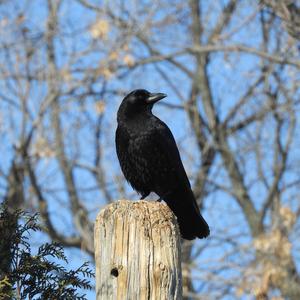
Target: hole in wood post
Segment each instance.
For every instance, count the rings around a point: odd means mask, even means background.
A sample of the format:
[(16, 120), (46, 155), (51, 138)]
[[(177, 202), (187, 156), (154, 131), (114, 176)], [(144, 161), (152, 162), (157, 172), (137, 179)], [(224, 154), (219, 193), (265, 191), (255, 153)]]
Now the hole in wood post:
[(119, 273), (117, 268), (113, 268), (111, 271), (111, 275), (115, 277), (118, 277)]

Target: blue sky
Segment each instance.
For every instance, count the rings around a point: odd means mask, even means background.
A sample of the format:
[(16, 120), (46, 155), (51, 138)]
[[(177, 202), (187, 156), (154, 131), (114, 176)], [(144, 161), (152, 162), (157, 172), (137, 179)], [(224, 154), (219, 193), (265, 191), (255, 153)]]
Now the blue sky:
[[(122, 36), (113, 28), (109, 33), (110, 42), (93, 41), (89, 31), (90, 25), (103, 16), (84, 8), (75, 1), (63, 1), (59, 14), (62, 21), (59, 24), (60, 37), (55, 40), (58, 68), (67, 68), (71, 63), (72, 80), (79, 80), (87, 74), (76, 69), (98, 66), (101, 60), (105, 61), (111, 45), (117, 45)], [(245, 92), (246, 88), (257, 79), (257, 68), (263, 63), (258, 57), (249, 54), (216, 52), (211, 55), (208, 70), (213, 97), (221, 120), (225, 118), (228, 112)], [(61, 97), (64, 112), (62, 116), (63, 127), (66, 131), (66, 141), (70, 146), (67, 151), (69, 157), (75, 157), (80, 163), (91, 165), (95, 152), (92, 147), (94, 140), (91, 127), (96, 121), (98, 116), (94, 109), (95, 101), (100, 100), (93, 96), (78, 100), (77, 96), (86, 92), (87, 86), (82, 86), (75, 89), (74, 98), (68, 95)], [(164, 101), (171, 104), (181, 104), (177, 95), (157, 71), (156, 66), (167, 73), (171, 82), (179, 89), (184, 98), (188, 99), (191, 82), (187, 76), (166, 62), (160, 62), (157, 66), (146, 65), (132, 71), (124, 77), (113, 76), (108, 83), (108, 90), (120, 90), (124, 92), (137, 88), (145, 88), (151, 91), (168, 93), (168, 97)], [(203, 214), (211, 225), (212, 236), (219, 237), (227, 227), (233, 236), (237, 235), (239, 244), (246, 244), (250, 242), (248, 227), (237, 203), (226, 192), (218, 191), (210, 194), (206, 199)], [(167, 1), (162, 1), (162, 5), (153, 10), (153, 19), (158, 22), (166, 16), (177, 18), (171, 27), (149, 29), (140, 26), (150, 37), (155, 47), (163, 53), (172, 53), (177, 50), (192, 45), (188, 32), (190, 24), (189, 12), (185, 6), (175, 15), (174, 10), (181, 1), (175, 1), (173, 6)], [(69, 211), (69, 204), (62, 177), (57, 161), (53, 158), (39, 160), (37, 167), (40, 183), (45, 189), (53, 219), (58, 228), (64, 228), (64, 232), (75, 233)], [(187, 115), (178, 110), (173, 110), (161, 104), (154, 108), (154, 113), (169, 125), (178, 143), (187, 170), (192, 182), (201, 161)], [(104, 127), (102, 143), (108, 186), (115, 199), (119, 198), (115, 178), (120, 172), (114, 147), (114, 133), (116, 126), (116, 112), (122, 98), (121, 94), (113, 94), (104, 99), (106, 105), (103, 120)], [(256, 48), (260, 47), (262, 40), (259, 18), (255, 1), (244, 1), (239, 7), (239, 11), (223, 34), (229, 33), (250, 16), (254, 16), (245, 27), (242, 27), (226, 41), (224, 45), (237, 43)], [(45, 29), (47, 14), (46, 1), (38, 0), (20, 2), (12, 1), (0, 6), (1, 17), (7, 16), (11, 20), (26, 7), (25, 25), (30, 27), (30, 34), (38, 37)], [(8, 170), (13, 152), (13, 145), (20, 135), (21, 114), (17, 109), (11, 113), (3, 116), (2, 141), (0, 148), (4, 155), (0, 161), (3, 170)], [(96, 184), (91, 174), (77, 167), (74, 174), (77, 185), (83, 188), (79, 193), (82, 200), (91, 212), (92, 220), (103, 204), (103, 193), (98, 189), (92, 189)], [(249, 137), (259, 129), (255, 125), (229, 141), (232, 148), (243, 156), (245, 150), (250, 154), (239, 161), (241, 168), (247, 171), (246, 183), (250, 185), (257, 175), (257, 168)], [(214, 259), (205, 264), (210, 258), (219, 258), (232, 249), (230, 243), (216, 244), (212, 237), (208, 242), (207, 248), (197, 260), (202, 270), (215, 263)], [(271, 175), (273, 132), (272, 118), (270, 116), (261, 130), (261, 134), (265, 136), (265, 145), (262, 150), (266, 168), (265, 172)], [(221, 7), (229, 1), (214, 1), (203, 5), (205, 20), (205, 32), (209, 32), (218, 20)], [(47, 93), (47, 86), (39, 81), (32, 84), (29, 107), (34, 115)], [(258, 87), (256, 95), (234, 120), (242, 119), (254, 110), (259, 112), (266, 102), (262, 87)], [(230, 187), (230, 183), (226, 171), (220, 167), (222, 161), (218, 155), (210, 176), (212, 180)], [(148, 49), (134, 38), (129, 40), (129, 51), (136, 60), (149, 56)], [(250, 193), (255, 201), (255, 207), (260, 207), (266, 191), (261, 183), (257, 182), (251, 185)], [(73, 249), (67, 249), (71, 267), (79, 266), (83, 261), (89, 259), (84, 253)], [(43, 40), (37, 42), (36, 63), (31, 66), (33, 70), (41, 65), (47, 68)], [(12, 30), (6, 30), (0, 41), (4, 39), (22, 44), (19, 33)], [(75, 61), (70, 60), (70, 53), (86, 50), (92, 43), (96, 43), (95, 51), (78, 57)], [(195, 70), (195, 62), (191, 56), (185, 55), (177, 59), (191, 70)], [(53, 140), (53, 135), (49, 129), (51, 125), (51, 118), (47, 115), (43, 122), (43, 129), (49, 140)], [(288, 84), (293, 69), (276, 67)], [(291, 159), (299, 164), (299, 157), (296, 150), (300, 145), (295, 138)], [(242, 259), (245, 264), (251, 256), (242, 258), (243, 253), (235, 253), (227, 259), (234, 261)], [(288, 205), (298, 207), (294, 200), (290, 200), (295, 190), (290, 190), (284, 200)], [(238, 276), (237, 271), (230, 271), (227, 267), (222, 277), (227, 278)], [(134, 0), (123, 4), (131, 13), (136, 9)], [(141, 22), (147, 19), (149, 11), (140, 11), (137, 19)], [(0, 111), (6, 112), (12, 109), (10, 104), (1, 103)], [(102, 83), (101, 79), (92, 85), (96, 92), (101, 91)], [(139, 199), (127, 184), (126, 191), (130, 198)], [(285, 179), (287, 182), (299, 175), (290, 171)], [(1, 179), (1, 194), (5, 193), (5, 182)], [(1, 91), (7, 91), (4, 81), (0, 80)], [(197, 241), (195, 250), (203, 245), (204, 241)], [(68, 83), (62, 85), (62, 90), (68, 90)], [(270, 41), (270, 52), (276, 45)], [(78, 124), (83, 126), (77, 131), (73, 130)], [(199, 111), (204, 112), (199, 98)], [(5, 63), (5, 55), (1, 52), (1, 60)], [(89, 299), (94, 299), (94, 293), (90, 292)], [(112, 1), (110, 6), (122, 3)], [(296, 129), (295, 136), (299, 137), (299, 129)], [(156, 4), (144, 1), (151, 7)], [(195, 281), (196, 288), (202, 285)], [(270, 84), (275, 86), (274, 81), (270, 80)], [(140, 29), (137, 22), (136, 30)], [(299, 73), (296, 77), (299, 83)]]

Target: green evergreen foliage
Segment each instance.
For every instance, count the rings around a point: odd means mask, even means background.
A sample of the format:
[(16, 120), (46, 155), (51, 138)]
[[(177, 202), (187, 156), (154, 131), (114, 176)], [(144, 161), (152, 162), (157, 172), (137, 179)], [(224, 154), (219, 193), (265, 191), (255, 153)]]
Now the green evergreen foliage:
[(87, 261), (76, 270), (68, 270), (57, 262), (59, 260), (67, 262), (62, 246), (57, 243), (46, 243), (41, 245), (38, 249), (36, 254), (32, 254), (31, 247), (29, 243), (29, 236), (31, 232), (40, 230), (37, 221), (37, 215), (31, 216), (21, 211), (11, 212), (1, 204), (0, 209), (0, 300), (11, 299), (86, 299), (85, 295), (80, 295), (77, 289), (92, 289), (89, 279), (94, 277), (93, 272), (89, 269)]

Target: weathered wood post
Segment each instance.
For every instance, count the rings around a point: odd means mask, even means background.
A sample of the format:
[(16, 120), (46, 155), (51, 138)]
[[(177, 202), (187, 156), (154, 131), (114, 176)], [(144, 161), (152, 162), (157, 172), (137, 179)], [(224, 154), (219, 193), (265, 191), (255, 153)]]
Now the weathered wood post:
[(96, 284), (96, 299), (142, 300), (147, 299), (159, 300), (182, 299), (182, 282), (180, 252), (180, 236), (174, 215), (166, 205), (153, 201), (140, 201), (136, 202), (125, 200), (121, 200), (107, 206), (98, 214), (95, 225), (95, 236)]

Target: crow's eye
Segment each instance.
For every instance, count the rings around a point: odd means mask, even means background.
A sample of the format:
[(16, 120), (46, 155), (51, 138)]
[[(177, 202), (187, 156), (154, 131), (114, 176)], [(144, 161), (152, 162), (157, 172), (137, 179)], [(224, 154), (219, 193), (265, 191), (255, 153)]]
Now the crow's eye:
[(133, 104), (137, 103), (138, 99), (136, 96), (132, 95), (133, 96), (129, 97), (128, 102), (132, 104)]
[(145, 93), (141, 94), (139, 96), (140, 99), (145, 99), (149, 96)]
[(150, 95), (150, 94), (147, 90), (139, 89), (141, 90), (136, 90), (130, 93), (127, 97), (127, 102), (133, 105), (142, 105), (144, 106), (147, 102), (147, 100)]

